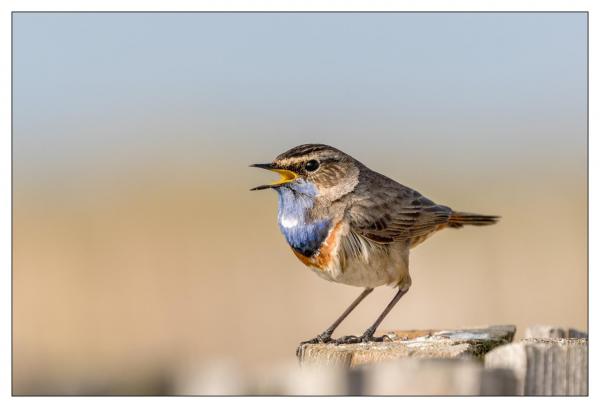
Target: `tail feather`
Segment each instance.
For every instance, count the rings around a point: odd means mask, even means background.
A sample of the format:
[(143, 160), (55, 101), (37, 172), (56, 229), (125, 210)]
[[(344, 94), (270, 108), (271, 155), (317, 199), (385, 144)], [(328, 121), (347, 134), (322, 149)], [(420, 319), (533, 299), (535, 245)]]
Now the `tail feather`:
[(491, 225), (495, 224), (499, 220), (500, 216), (490, 215), (486, 215), (464, 212), (453, 212), (450, 217), (448, 221), (448, 226), (452, 228), (460, 228), (466, 225), (474, 225), (478, 226)]

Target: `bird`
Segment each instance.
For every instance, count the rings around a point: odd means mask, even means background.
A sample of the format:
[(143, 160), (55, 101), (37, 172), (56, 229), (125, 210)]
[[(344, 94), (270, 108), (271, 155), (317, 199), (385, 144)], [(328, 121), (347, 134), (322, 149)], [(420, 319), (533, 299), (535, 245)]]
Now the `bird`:
[[(279, 181), (255, 187), (250, 190), (274, 189), (278, 194), (278, 225), (294, 255), (320, 277), (328, 281), (364, 288), (362, 292), (326, 330), (315, 337), (300, 343), (297, 355), (304, 344), (326, 343), (347, 344), (385, 341), (387, 336), (375, 336), (376, 330), (395, 305), (408, 291), (412, 283), (409, 271), (409, 251), (435, 233), (446, 228), (460, 228), (467, 225), (482, 226), (494, 224), (499, 220), (499, 216), (456, 211), (447, 206), (438, 204), (416, 191), (372, 170), (351, 156), (334, 147), (323, 144), (302, 144), (279, 154), (271, 163), (250, 165), (278, 173), (280, 177)], [(396, 287), (395, 295), (375, 321), (359, 336), (351, 335), (333, 339), (332, 335), (341, 322), (376, 288), (385, 285)]]

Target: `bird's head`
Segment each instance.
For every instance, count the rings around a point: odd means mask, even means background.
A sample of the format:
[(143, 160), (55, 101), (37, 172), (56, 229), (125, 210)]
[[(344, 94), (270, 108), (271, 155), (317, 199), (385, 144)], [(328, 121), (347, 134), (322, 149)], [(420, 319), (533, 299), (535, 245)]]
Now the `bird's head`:
[(319, 144), (305, 144), (293, 148), (279, 155), (271, 163), (263, 164), (255, 164), (251, 166), (269, 170), (279, 173), (281, 177), (278, 181), (253, 188), (252, 190), (259, 190), (271, 188), (276, 189), (286, 188), (310, 195), (319, 196), (332, 201), (352, 191), (358, 182), (359, 164), (355, 159), (339, 150), (330, 146)]

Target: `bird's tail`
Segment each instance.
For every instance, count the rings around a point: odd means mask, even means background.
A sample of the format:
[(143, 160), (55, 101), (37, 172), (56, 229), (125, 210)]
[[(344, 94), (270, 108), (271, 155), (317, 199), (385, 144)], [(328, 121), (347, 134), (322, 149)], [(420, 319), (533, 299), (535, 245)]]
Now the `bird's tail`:
[(482, 226), (495, 224), (499, 220), (500, 216), (485, 215), (463, 212), (453, 212), (450, 217), (448, 221), (448, 226), (452, 228), (460, 228), (466, 225), (471, 225)]

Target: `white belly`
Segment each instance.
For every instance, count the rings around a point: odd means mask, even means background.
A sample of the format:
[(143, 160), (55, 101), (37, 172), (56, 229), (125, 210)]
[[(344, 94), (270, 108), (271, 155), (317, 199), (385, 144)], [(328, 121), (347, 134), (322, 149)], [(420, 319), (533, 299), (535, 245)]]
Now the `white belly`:
[[(332, 262), (323, 269), (312, 268), (319, 276), (327, 280), (353, 286), (373, 288), (384, 285), (410, 285), (410, 280), (408, 268), (408, 253), (409, 249), (406, 244), (396, 242), (384, 246), (370, 245), (363, 239), (355, 240), (354, 248), (360, 247), (361, 251), (353, 251), (347, 241), (342, 240), (337, 242)], [(348, 232), (344, 231), (343, 237)]]
[(369, 263), (357, 261), (349, 263), (345, 269), (336, 277), (335, 282), (341, 283), (353, 286), (366, 287), (372, 288), (384, 285), (394, 285), (400, 282), (408, 273), (408, 267), (404, 263), (400, 256), (391, 256), (384, 259), (372, 259)]

